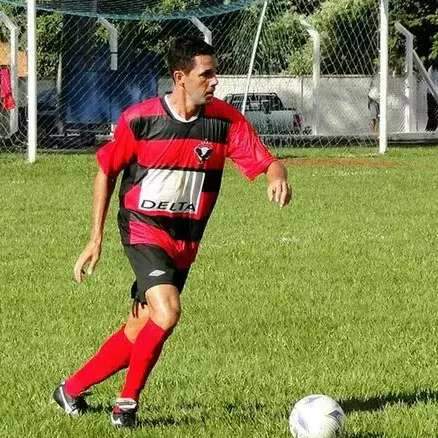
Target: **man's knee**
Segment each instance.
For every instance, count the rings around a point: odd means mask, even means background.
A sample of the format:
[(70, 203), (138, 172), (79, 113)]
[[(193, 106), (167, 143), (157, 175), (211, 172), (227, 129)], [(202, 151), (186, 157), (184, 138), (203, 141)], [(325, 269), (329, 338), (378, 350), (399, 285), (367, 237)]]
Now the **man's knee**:
[(181, 315), (181, 309), (178, 307), (169, 306), (167, 307), (161, 307), (150, 312), (150, 316), (153, 321), (164, 330), (168, 331), (174, 329), (178, 323)]
[(176, 326), (180, 318), (181, 310), (179, 292), (175, 286), (165, 284), (167, 285), (159, 285), (149, 289), (146, 293), (146, 298), (148, 302), (149, 311), (149, 315), (152, 320), (164, 330), (171, 330)]
[(147, 322), (149, 318), (149, 310), (147, 305), (138, 304), (136, 312), (130, 312), (125, 327), (124, 332), (126, 336), (131, 342), (135, 342), (136, 338)]

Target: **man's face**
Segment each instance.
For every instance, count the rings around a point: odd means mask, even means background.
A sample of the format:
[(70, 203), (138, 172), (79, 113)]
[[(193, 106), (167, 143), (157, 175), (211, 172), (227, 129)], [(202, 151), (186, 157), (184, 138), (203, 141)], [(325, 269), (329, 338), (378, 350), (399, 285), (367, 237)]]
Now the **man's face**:
[(210, 55), (199, 55), (194, 57), (194, 66), (190, 72), (186, 73), (184, 72), (181, 78), (182, 83), (188, 98), (196, 105), (202, 105), (211, 101), (214, 95), (215, 89), (218, 83), (217, 74), (217, 62), (215, 57)]

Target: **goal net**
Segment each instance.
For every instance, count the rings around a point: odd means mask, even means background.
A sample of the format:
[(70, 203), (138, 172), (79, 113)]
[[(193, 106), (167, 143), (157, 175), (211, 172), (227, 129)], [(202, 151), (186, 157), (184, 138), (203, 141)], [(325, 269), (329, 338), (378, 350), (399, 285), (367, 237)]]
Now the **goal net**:
[[(37, 2), (37, 60), (38, 66), (37, 115), (38, 151), (84, 150), (94, 147), (109, 137), (120, 114), (127, 106), (152, 96), (170, 91), (172, 86), (165, 62), (167, 47), (172, 38), (187, 35), (198, 35), (215, 45), (222, 75), (232, 74), (243, 79), (247, 75), (254, 36), (254, 25), (261, 10), (257, 2), (244, 0), (230, 2), (222, 1), (175, 0), (157, 1), (115, 0), (111, 1), (41, 1)], [(0, 121), (0, 150), (26, 150), (27, 125), (26, 6), (23, 0), (12, 1), (0, 1), (0, 12), (16, 25), (18, 36), (16, 54), (20, 60), (18, 70), (13, 61), (12, 37), (4, 24), (0, 32), (4, 69), (9, 78), (9, 89), (17, 103), (14, 109), (2, 105)], [(238, 80), (235, 87), (242, 89)], [(13, 120), (18, 119), (14, 130)]]
[[(38, 151), (89, 150), (110, 137), (120, 112), (130, 104), (172, 90), (164, 59), (170, 39), (180, 36), (198, 34), (216, 47), (219, 66), (219, 81), (217, 97), (224, 99), (244, 112), (268, 145), (274, 147), (376, 145), (379, 129), (379, 0), (145, 0), (37, 0), (37, 109)], [(0, 49), (1, 71), (0, 151), (25, 151), (27, 146), (27, 79), (26, 2), (22, 0), (0, 0)], [(406, 102), (405, 73), (390, 83), (390, 103), (395, 109), (389, 108), (390, 130), (397, 132), (405, 129), (404, 106)], [(6, 101), (8, 95), (13, 98), (9, 106)]]

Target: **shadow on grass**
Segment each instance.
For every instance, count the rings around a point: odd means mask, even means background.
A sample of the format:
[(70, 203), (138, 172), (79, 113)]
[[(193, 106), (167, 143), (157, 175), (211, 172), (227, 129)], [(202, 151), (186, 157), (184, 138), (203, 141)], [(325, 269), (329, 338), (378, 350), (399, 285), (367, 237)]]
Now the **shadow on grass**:
[[(155, 417), (154, 413), (154, 418), (150, 418), (140, 419), (137, 424), (137, 428), (165, 427), (166, 426), (176, 426), (189, 425), (197, 423), (202, 423), (203, 419), (198, 415), (193, 415), (189, 414), (180, 416), (180, 418), (169, 416)], [(112, 404), (95, 404), (89, 406), (85, 415), (102, 414), (110, 414), (112, 410)], [(143, 415), (140, 413), (141, 417)]]
[[(425, 403), (430, 402), (434, 403), (438, 402), (438, 392), (428, 389), (424, 389), (411, 393), (389, 394), (363, 399), (355, 398), (346, 399), (339, 402), (346, 414), (353, 412), (374, 411), (383, 410), (388, 405), (392, 405), (399, 404), (407, 406), (413, 406), (419, 403)], [(357, 436), (362, 438), (362, 435)]]
[[(177, 405), (180, 414), (173, 416), (169, 415), (165, 416), (160, 416), (156, 408), (149, 406), (144, 406), (144, 412), (140, 412), (140, 417), (137, 428), (156, 428), (172, 426), (185, 426), (197, 424), (205, 424), (210, 416), (211, 410), (199, 403), (186, 403)], [(222, 406), (222, 415), (220, 410), (215, 412), (215, 417), (235, 417), (239, 419), (239, 422), (253, 422), (256, 415), (266, 408), (264, 404), (259, 402), (249, 403), (224, 402)], [(112, 409), (112, 404), (96, 404), (88, 406), (87, 415), (99, 413), (109, 414)]]
[(384, 435), (376, 433), (370, 432), (360, 432), (358, 433), (348, 434), (344, 437), (347, 438), (383, 438), (384, 436)]
[(196, 424), (201, 424), (204, 422), (196, 416), (187, 415), (182, 417), (177, 418), (170, 416), (164, 416), (151, 419), (150, 418), (140, 419), (137, 424), (137, 428), (156, 428), (172, 426), (188, 426)]
[(199, 403), (185, 403), (178, 406), (180, 410), (180, 415), (176, 417), (166, 416), (168, 417), (148, 418), (139, 422), (139, 427), (151, 427), (172, 426), (198, 424), (205, 424), (212, 415), (217, 419), (223, 416), (228, 418), (233, 417), (238, 418), (239, 423), (253, 422), (256, 415), (265, 409), (265, 405), (259, 402), (249, 403), (224, 402), (221, 409), (212, 414), (211, 410)]
[(110, 413), (112, 409), (112, 405), (110, 404), (90, 404), (86, 412), (86, 414), (105, 413)]

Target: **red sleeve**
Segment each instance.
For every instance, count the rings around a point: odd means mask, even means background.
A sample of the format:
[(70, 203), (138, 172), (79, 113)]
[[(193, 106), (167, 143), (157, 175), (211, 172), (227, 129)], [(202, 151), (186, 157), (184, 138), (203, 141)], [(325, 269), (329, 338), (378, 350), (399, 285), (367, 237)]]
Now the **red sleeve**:
[(262, 173), (265, 172), (271, 163), (276, 160), (264, 145), (249, 122), (239, 113), (233, 121), (230, 128), (228, 136), (228, 144), (227, 155), (247, 177), (252, 180)]
[(97, 152), (96, 157), (99, 165), (105, 174), (109, 176), (117, 176), (121, 170), (128, 166), (136, 156), (137, 152), (137, 143), (123, 113), (119, 118), (114, 135), (114, 139), (100, 148)]

